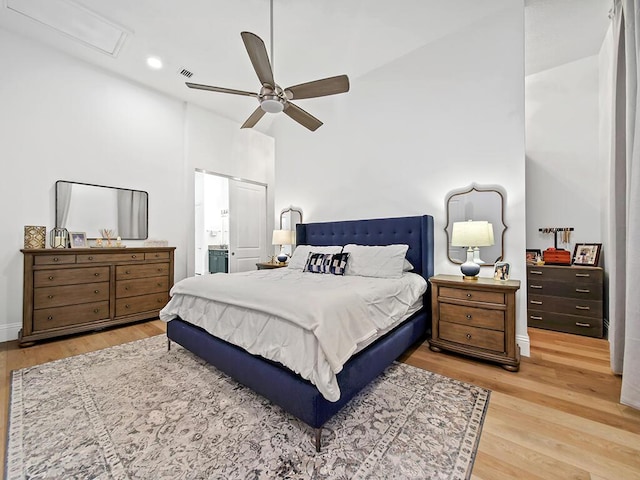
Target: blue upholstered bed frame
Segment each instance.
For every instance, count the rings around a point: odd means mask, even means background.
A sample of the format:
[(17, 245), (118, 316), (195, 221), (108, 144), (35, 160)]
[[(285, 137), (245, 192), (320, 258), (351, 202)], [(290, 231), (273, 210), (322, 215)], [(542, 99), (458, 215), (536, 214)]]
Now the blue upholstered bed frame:
[[(316, 450), (320, 449), (321, 427), (366, 385), (377, 376), (409, 347), (424, 336), (430, 325), (430, 291), (424, 297), (424, 307), (409, 319), (379, 340), (350, 359), (337, 377), (342, 397), (336, 402), (330, 402), (323, 397), (315, 386), (281, 365), (250, 354), (244, 350), (215, 337), (203, 330), (180, 319), (171, 320), (167, 326), (167, 337), (194, 353), (233, 378), (268, 399), (315, 429)], [(297, 243), (320, 246), (355, 244), (370, 245), (409, 244), (407, 258), (414, 267), (414, 271), (427, 279), (434, 274), (433, 255), (434, 248), (433, 217), (427, 215), (423, 216), (302, 224), (297, 226)]]

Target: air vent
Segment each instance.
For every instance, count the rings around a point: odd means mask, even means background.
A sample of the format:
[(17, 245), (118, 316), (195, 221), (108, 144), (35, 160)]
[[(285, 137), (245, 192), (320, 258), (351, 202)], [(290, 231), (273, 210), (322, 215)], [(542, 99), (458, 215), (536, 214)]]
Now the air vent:
[(178, 70), (178, 72), (179, 74), (187, 78), (191, 78), (193, 76), (193, 72), (192, 72), (185, 68), (182, 68)]

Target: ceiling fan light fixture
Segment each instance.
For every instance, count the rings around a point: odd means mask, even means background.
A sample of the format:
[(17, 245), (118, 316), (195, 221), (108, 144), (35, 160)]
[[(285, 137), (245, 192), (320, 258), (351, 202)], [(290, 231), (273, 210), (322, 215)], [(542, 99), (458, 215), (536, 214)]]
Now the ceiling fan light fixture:
[(260, 106), (265, 112), (270, 113), (281, 113), (284, 109), (284, 102), (276, 95), (272, 95), (274, 96), (269, 95), (262, 98), (261, 103), (260, 101)]

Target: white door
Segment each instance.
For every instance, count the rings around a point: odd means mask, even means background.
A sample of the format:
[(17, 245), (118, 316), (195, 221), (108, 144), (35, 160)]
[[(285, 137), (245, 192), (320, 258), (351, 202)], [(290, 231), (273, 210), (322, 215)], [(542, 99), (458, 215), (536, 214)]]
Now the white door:
[(267, 255), (266, 232), (266, 186), (229, 179), (229, 273), (256, 270), (256, 262), (265, 261)]

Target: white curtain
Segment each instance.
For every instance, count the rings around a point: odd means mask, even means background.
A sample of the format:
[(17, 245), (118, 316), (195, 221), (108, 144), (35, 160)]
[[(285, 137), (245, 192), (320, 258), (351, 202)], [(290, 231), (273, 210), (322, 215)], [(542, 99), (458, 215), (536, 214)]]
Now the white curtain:
[(615, 0), (613, 21), (614, 45), (614, 65), (612, 125), (612, 151), (611, 156), (609, 231), (612, 232), (607, 261), (609, 272), (609, 339), (611, 347), (611, 366), (613, 371), (622, 375), (621, 403), (640, 409), (640, 297), (636, 289), (640, 284), (640, 258), (636, 250), (640, 244), (640, 111), (638, 104), (638, 83), (640, 63), (637, 56), (640, 51), (640, 7), (636, 5), (637, 0)]

